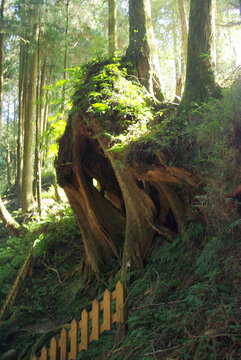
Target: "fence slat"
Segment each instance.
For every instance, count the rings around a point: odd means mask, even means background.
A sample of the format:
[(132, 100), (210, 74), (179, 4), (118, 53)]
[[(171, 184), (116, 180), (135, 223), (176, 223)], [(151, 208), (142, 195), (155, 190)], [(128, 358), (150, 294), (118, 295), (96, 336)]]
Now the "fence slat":
[(61, 332), (61, 336), (59, 340), (60, 356), (60, 360), (67, 360), (67, 333), (65, 329), (62, 329)]
[(122, 283), (119, 280), (116, 285), (116, 320), (118, 324), (117, 333), (118, 342), (120, 342), (124, 339), (125, 335), (125, 324), (127, 320), (127, 304), (125, 304), (126, 298), (125, 294), (125, 290)]
[(57, 360), (57, 341), (55, 337), (52, 337), (50, 345), (49, 354), (49, 356), (50, 360)]
[(88, 312), (84, 309), (81, 314), (81, 340), (80, 349), (83, 350), (87, 350), (88, 348), (88, 316)]
[(71, 323), (71, 328), (68, 333), (68, 337), (70, 340), (70, 351), (68, 355), (68, 359), (71, 360), (73, 360), (77, 358), (78, 350), (78, 325), (76, 320), (74, 318)]
[(96, 299), (92, 303), (91, 320), (92, 318), (92, 331), (89, 338), (89, 342), (91, 342), (94, 340), (99, 340), (100, 330), (99, 313), (100, 313), (99, 308), (99, 304)]
[(39, 360), (47, 360), (47, 351), (46, 347), (43, 347), (41, 351), (41, 355)]
[(111, 328), (111, 295), (108, 289), (106, 289), (104, 293), (103, 304), (103, 322), (101, 325), (100, 329), (100, 333), (104, 332), (106, 330), (110, 330)]
[[(62, 329), (59, 341), (57, 341), (54, 336), (51, 340), (49, 351), (43, 346), (39, 360), (77, 360), (77, 354), (83, 350), (87, 350), (90, 342), (99, 339), (100, 334), (106, 330), (111, 330), (111, 326), (115, 321), (118, 325), (117, 330), (117, 336), (119, 340), (122, 340), (125, 334), (125, 324), (127, 319), (126, 294), (125, 290), (121, 282), (117, 282), (114, 292), (110, 293), (108, 289), (104, 292), (103, 300), (99, 304), (96, 299), (92, 303), (92, 311), (89, 313), (84, 309), (81, 314), (81, 319), (78, 323), (75, 319), (72, 320), (70, 329), (67, 333), (66, 329)], [(116, 305), (115, 313), (111, 315), (111, 304), (115, 299)], [(100, 326), (100, 311), (103, 311), (103, 322)], [(81, 341), (78, 345), (78, 331), (81, 330)], [(89, 329), (90, 321), (92, 321), (92, 330), (89, 336)], [(70, 341), (70, 350), (68, 353), (68, 338)], [(34, 356), (32, 360), (38, 360)]]
[(119, 280), (116, 285), (116, 308), (117, 318), (117, 322), (123, 323), (125, 322), (124, 313), (124, 308), (125, 302), (124, 289), (122, 284)]

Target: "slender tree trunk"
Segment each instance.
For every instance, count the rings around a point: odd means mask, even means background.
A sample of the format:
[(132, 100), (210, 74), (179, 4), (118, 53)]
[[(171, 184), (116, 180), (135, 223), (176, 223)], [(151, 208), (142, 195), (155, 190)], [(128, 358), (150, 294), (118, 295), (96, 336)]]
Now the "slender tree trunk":
[(116, 0), (110, 0), (108, 1), (109, 5), (108, 26), (108, 30), (109, 46), (109, 57), (113, 57), (115, 54), (117, 47), (117, 19), (116, 4)]
[(216, 74), (216, 63), (217, 61), (216, 54), (217, 56), (216, 51), (216, 15), (217, 7), (216, 0), (212, 0), (212, 31), (213, 35), (212, 48), (212, 54), (213, 68)]
[(212, 0), (191, 0), (189, 23), (188, 51), (187, 68), (185, 88), (183, 97), (180, 105), (180, 109), (189, 107), (191, 103), (200, 103), (207, 100), (211, 96), (215, 96), (215, 81), (211, 58), (213, 37), (212, 30)]
[(69, 26), (69, 1), (71, 0), (66, 0), (66, 5), (65, 22), (66, 22), (65, 27), (65, 43), (64, 62), (63, 80), (64, 80), (62, 95), (62, 112), (64, 116), (64, 110), (66, 90), (66, 86), (65, 82), (67, 79), (67, 72), (66, 70), (68, 66), (68, 43), (67, 39)]
[(187, 65), (187, 52), (188, 40), (188, 36), (187, 19), (184, 5), (184, 1), (182, 0), (178, 0), (179, 9), (180, 15), (181, 24), (182, 32), (182, 38), (184, 53), (185, 62)]
[[(17, 131), (17, 107), (16, 103), (17, 99), (14, 99), (14, 127), (13, 131), (14, 143), (15, 145), (17, 142), (17, 135), (16, 137)], [(16, 185), (17, 173), (17, 151), (16, 147), (14, 147), (13, 164), (13, 176), (14, 182)]]
[(160, 70), (159, 61), (154, 41), (154, 36), (151, 17), (151, 13), (150, 0), (139, 0), (138, 2), (135, 0), (129, 0), (129, 23), (130, 27), (129, 34), (129, 46), (127, 50), (127, 56), (133, 64), (136, 70), (136, 74), (140, 82), (145, 86), (147, 90), (154, 94), (159, 99), (163, 100), (160, 83)]
[(29, 72), (28, 97), (27, 101), (25, 122), (24, 123), (24, 147), (23, 166), (22, 189), (22, 205), (23, 213), (27, 213), (29, 211), (31, 203), (33, 198), (32, 191), (33, 167), (32, 153), (33, 151), (33, 129), (34, 119), (35, 107), (34, 103), (36, 98), (36, 88), (37, 66), (37, 50), (35, 49), (32, 54), (31, 57)]
[[(49, 92), (48, 88), (45, 92), (44, 97), (44, 102), (43, 117), (41, 133), (43, 134), (47, 131), (48, 123), (48, 111), (49, 105), (48, 107), (49, 101)], [(45, 163), (46, 159), (46, 152), (48, 136), (44, 136), (41, 144), (41, 167), (43, 167)], [(52, 80), (52, 70), (50, 67), (49, 73), (47, 77), (47, 84), (50, 84)]]
[(2, 124), (2, 116), (3, 96), (3, 81), (4, 83), (3, 75), (4, 55), (4, 35), (3, 30), (4, 32), (3, 26), (4, 22), (5, 10), (5, 0), (3, 0), (1, 1), (0, 20), (0, 134), (1, 136)]
[(11, 187), (11, 180), (10, 163), (10, 156), (9, 139), (10, 134), (9, 130), (10, 114), (10, 104), (8, 101), (8, 107), (7, 124), (7, 131), (6, 148), (6, 154), (7, 172), (7, 185), (8, 191)]
[(46, 59), (44, 59), (43, 64), (41, 70), (41, 74), (39, 92), (39, 98), (38, 115), (36, 119), (35, 146), (35, 171), (36, 195), (38, 206), (38, 210), (40, 217), (41, 215), (41, 154), (40, 139), (42, 127), (43, 120), (44, 102), (44, 98), (46, 79)]
[(22, 177), (23, 157), (22, 159), (23, 149), (23, 123), (25, 111), (24, 100), (26, 96), (25, 97), (24, 90), (26, 93), (26, 87), (27, 89), (25, 78), (26, 78), (25, 73), (28, 73), (25, 71), (26, 63), (26, 45), (20, 39), (20, 53), (19, 58), (20, 56), (19, 73), (19, 108), (18, 125), (18, 129), (17, 152), (17, 172), (16, 185), (18, 192), (18, 201), (20, 207), (21, 205)]
[[(174, 101), (176, 102), (180, 102), (181, 97), (182, 93), (182, 76), (180, 66), (180, 61), (179, 59), (180, 57), (178, 53), (177, 40), (177, 35), (175, 25), (172, 30), (173, 34), (173, 40), (174, 58), (175, 65), (176, 79), (176, 83), (175, 96), (176, 94)], [(173, 12), (173, 22), (175, 22), (175, 12)]]
[(0, 218), (3, 222), (7, 228), (9, 230), (17, 237), (21, 235), (20, 225), (15, 221), (5, 207), (2, 201), (1, 196), (0, 198)]
[(40, 37), (40, 33), (38, 36), (37, 61), (37, 76), (36, 95), (36, 110), (35, 129), (35, 142), (34, 161), (34, 166), (33, 185), (33, 196), (35, 201), (37, 198), (37, 181), (38, 163), (38, 159), (39, 153), (38, 155), (39, 149), (38, 149), (39, 129), (39, 97), (40, 89), (39, 91), (40, 85), (40, 63), (39, 65), (40, 59), (40, 55), (39, 53), (40, 49), (39, 45)]

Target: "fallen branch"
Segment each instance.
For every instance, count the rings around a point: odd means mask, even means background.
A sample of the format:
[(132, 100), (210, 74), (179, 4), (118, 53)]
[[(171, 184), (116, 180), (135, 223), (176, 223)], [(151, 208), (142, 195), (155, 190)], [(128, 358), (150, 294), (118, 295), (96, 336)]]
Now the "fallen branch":
[(58, 279), (60, 284), (63, 286), (64, 286), (63, 281), (61, 279), (59, 274), (57, 270), (53, 268), (48, 266), (48, 265), (43, 262), (42, 263), (47, 270), (50, 270), (56, 273)]
[(184, 345), (179, 345), (171, 348), (169, 348), (158, 350), (154, 352), (143, 354), (146, 356), (154, 355), (160, 353), (172, 350), (175, 350), (180, 348)]
[(180, 303), (186, 300), (184, 299), (180, 300), (172, 301), (168, 302), (164, 302), (155, 304), (147, 304), (137, 307), (132, 308), (133, 311), (138, 310), (149, 307), (156, 307), (164, 305), (174, 304), (176, 303)]

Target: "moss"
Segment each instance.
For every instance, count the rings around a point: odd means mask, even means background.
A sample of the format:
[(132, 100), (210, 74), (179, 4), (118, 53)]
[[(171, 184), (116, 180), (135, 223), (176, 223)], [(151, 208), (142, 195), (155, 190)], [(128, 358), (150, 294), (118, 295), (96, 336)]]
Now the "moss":
[(99, 119), (106, 132), (106, 134), (111, 140), (112, 150), (118, 151), (123, 150), (125, 146), (131, 142), (136, 140), (150, 129), (150, 125), (154, 118), (152, 105), (155, 105), (155, 100), (138, 81), (136, 77), (129, 74), (131, 67), (129, 63), (121, 62), (116, 58), (113, 63), (94, 63), (81, 70), (77, 69), (75, 76), (77, 91), (74, 98), (75, 98), (74, 108), (89, 113), (89, 117), (95, 116)]

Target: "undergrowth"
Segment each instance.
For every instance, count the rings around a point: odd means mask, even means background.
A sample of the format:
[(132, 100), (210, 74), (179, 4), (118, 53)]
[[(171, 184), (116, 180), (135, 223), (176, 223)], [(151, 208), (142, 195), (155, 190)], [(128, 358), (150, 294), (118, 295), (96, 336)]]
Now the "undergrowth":
[[(147, 263), (142, 277), (136, 277), (128, 287), (128, 305), (129, 309), (128, 332), (123, 342), (118, 346), (115, 342), (115, 333), (107, 334), (99, 341), (92, 344), (86, 353), (81, 353), (78, 359), (146, 359), (180, 359), (187, 360), (228, 359), (237, 360), (241, 358), (240, 339), (241, 335), (240, 296), (241, 287), (240, 240), (238, 234), (225, 232), (217, 239), (212, 239), (206, 245), (196, 248), (185, 239), (177, 238), (174, 242), (170, 243), (161, 238), (156, 238), (152, 254)], [(187, 237), (192, 238), (198, 235), (192, 227), (187, 230)]]
[[(82, 96), (81, 91), (89, 90), (85, 106), (88, 111), (105, 119), (108, 111), (110, 118), (110, 123), (105, 130), (107, 136), (112, 136), (113, 151), (125, 151), (125, 155), (131, 164), (135, 156), (143, 156), (143, 162), (150, 160), (154, 165), (155, 151), (164, 152), (166, 162), (169, 167), (180, 166), (199, 175), (202, 189), (194, 198), (193, 205), (201, 214), (196, 222), (188, 224), (183, 237), (177, 237), (171, 243), (160, 237), (155, 238), (153, 249), (141, 277), (131, 273), (128, 289), (129, 318), (127, 335), (121, 344), (117, 344), (114, 331), (104, 334), (99, 341), (91, 344), (88, 351), (80, 353), (78, 359), (126, 359), (237, 360), (241, 358), (240, 340), (241, 336), (240, 294), (241, 290), (241, 250), (239, 200), (232, 195), (232, 191), (240, 182), (240, 113), (241, 95), (239, 83), (224, 92), (222, 99), (214, 100), (200, 106), (193, 105), (192, 112), (167, 116), (163, 109), (154, 114), (140, 86), (128, 81), (128, 73), (119, 67), (118, 62), (111, 64), (96, 64), (96, 71), (91, 73), (87, 67), (76, 78), (79, 91), (76, 95), (76, 105), (80, 106), (77, 98)], [(81, 268), (83, 253), (80, 234), (69, 206), (63, 205), (39, 224), (30, 222), (28, 234), (24, 240), (13, 238), (5, 239), (0, 248), (0, 298), (4, 299), (11, 282), (30, 247), (34, 244), (35, 262), (33, 278), (27, 278), (12, 314), (15, 318), (6, 323), (0, 332), (3, 349), (8, 349), (11, 340), (18, 351), (25, 347), (28, 351), (39, 335), (35, 333), (19, 335), (17, 329), (35, 322), (44, 323), (52, 320), (61, 324), (79, 318), (84, 307), (88, 309), (92, 301), (107, 287), (113, 288), (118, 265), (111, 267), (110, 272), (93, 284), (86, 286), (82, 283)], [(128, 102), (128, 91), (135, 94)], [(111, 121), (115, 116), (118, 121), (115, 125)]]

